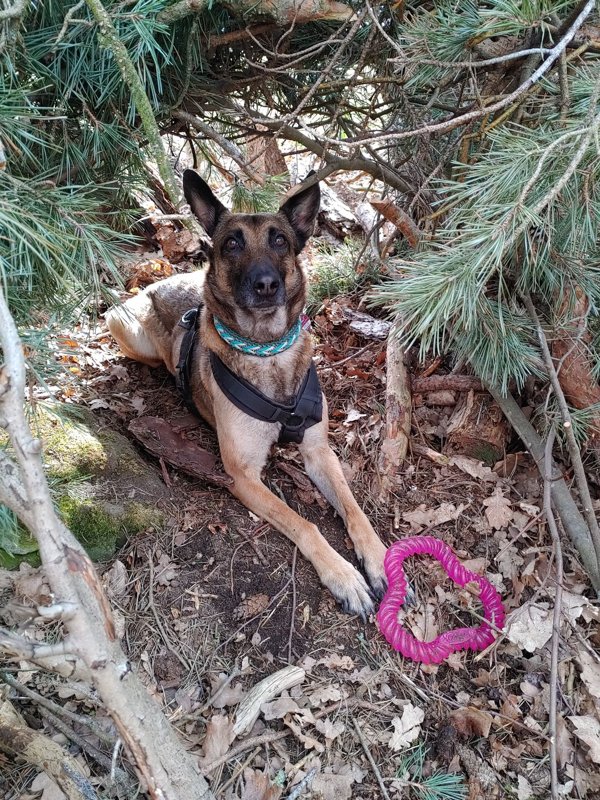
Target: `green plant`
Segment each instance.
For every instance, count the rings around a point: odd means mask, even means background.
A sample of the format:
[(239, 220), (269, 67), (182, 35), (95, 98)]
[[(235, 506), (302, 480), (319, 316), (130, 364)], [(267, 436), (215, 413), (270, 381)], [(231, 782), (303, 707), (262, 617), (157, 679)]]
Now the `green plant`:
[(309, 272), (309, 292), (307, 306), (310, 315), (317, 311), (324, 299), (344, 294), (351, 294), (363, 287), (379, 279), (379, 262), (364, 246), (364, 241), (347, 238), (340, 246), (316, 240), (316, 246), (310, 261)]
[(443, 772), (442, 770), (437, 770), (431, 774), (424, 776), (424, 770), (425, 760), (428, 752), (424, 744), (420, 743), (403, 754), (397, 770), (398, 781), (408, 790), (410, 796), (422, 800), (462, 800), (467, 797), (467, 788), (461, 775)]

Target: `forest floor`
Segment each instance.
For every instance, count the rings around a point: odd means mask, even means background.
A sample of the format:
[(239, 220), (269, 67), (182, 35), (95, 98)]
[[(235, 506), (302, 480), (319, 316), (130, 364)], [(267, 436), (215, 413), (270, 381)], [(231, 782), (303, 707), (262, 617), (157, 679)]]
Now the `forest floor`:
[[(145, 453), (142, 457), (161, 475), (167, 492), (163, 499), (142, 499), (162, 510), (164, 523), (141, 531), (100, 568), (127, 653), (198, 761), (218, 799), (275, 800), (280, 797), (351, 798), (547, 798), (550, 782), (548, 730), (552, 609), (554, 601), (553, 551), (542, 513), (542, 485), (536, 467), (519, 442), (507, 435), (505, 455), (489, 465), (454, 447), (440, 463), (410, 452), (390, 497), (380, 501), (376, 465), (385, 417), (385, 341), (366, 337), (351, 329), (345, 308), (358, 309), (360, 297), (352, 295), (324, 301), (313, 321), (319, 375), (330, 406), (332, 444), (343, 461), (353, 491), (385, 544), (425, 531), (451, 545), (468, 569), (485, 574), (500, 591), (511, 624), (484, 653), (458, 652), (436, 667), (405, 660), (391, 649), (374, 624), (343, 614), (312, 568), (286, 540), (221, 489), (189, 476)], [(561, 784), (566, 797), (600, 797), (600, 658), (600, 614), (584, 572), (567, 543), (559, 659), (558, 740)], [(102, 425), (130, 437), (128, 423), (147, 414), (164, 418), (196, 444), (218, 456), (215, 434), (185, 410), (165, 369), (152, 369), (125, 359), (103, 331), (89, 339), (83, 328), (67, 334), (80, 343), (68, 401), (93, 409)], [(479, 624), (477, 600), (446, 578), (437, 563), (421, 557), (407, 564), (415, 599), (402, 623), (420, 638), (430, 639), (453, 627)], [(35, 702), (20, 696), (30, 724), (45, 725), (84, 762), (101, 789), (106, 789), (106, 769), (95, 764), (86, 743), (111, 755), (111, 749), (85, 726), (89, 714), (110, 733), (110, 722), (84, 689), (44, 674), (20, 670), (14, 678), (81, 717), (67, 726), (79, 735), (79, 745), (39, 715)], [(315, 524), (339, 552), (356, 564), (343, 524), (305, 476), (297, 449), (278, 447), (266, 476), (269, 487)], [(413, 441), (441, 453), (464, 392), (414, 396)], [(263, 705), (254, 727), (236, 737), (233, 728), (240, 702), (260, 680), (291, 664), (306, 671), (302, 682)], [(33, 779), (31, 768), (10, 765), (7, 798), (55, 800), (60, 797), (44, 776)], [(24, 565), (4, 581), (18, 604), (31, 605), (42, 590), (38, 571)], [(442, 362), (410, 365), (414, 377), (428, 370), (443, 377), (450, 369)]]

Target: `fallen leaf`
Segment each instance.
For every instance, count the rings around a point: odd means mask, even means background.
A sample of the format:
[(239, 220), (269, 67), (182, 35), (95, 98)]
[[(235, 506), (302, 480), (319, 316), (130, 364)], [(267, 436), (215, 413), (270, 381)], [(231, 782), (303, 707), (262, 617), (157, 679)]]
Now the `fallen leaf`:
[(342, 699), (342, 692), (336, 684), (326, 685), (316, 690), (308, 696), (312, 706), (320, 706), (330, 702), (336, 702)]
[(491, 496), (483, 501), (483, 505), (486, 506), (485, 514), (490, 525), (495, 529), (499, 529), (507, 527), (512, 518), (512, 510), (510, 501), (504, 497), (501, 487), (497, 487)]
[(468, 706), (463, 708), (457, 709), (450, 714), (450, 718), (455, 729), (463, 736), (468, 738), (472, 736), (488, 738), (493, 718), (491, 714), (471, 706)]
[(56, 783), (44, 772), (40, 772), (36, 777), (29, 787), (32, 791), (37, 792), (41, 791), (42, 793), (39, 800), (67, 800), (66, 796)]
[(159, 558), (154, 577), (154, 579), (159, 585), (168, 586), (177, 574), (178, 567), (170, 558), (167, 553), (162, 553)]
[(411, 528), (418, 532), (424, 527), (433, 527), (448, 521), (454, 520), (458, 518), (466, 508), (466, 504), (461, 504), (457, 507), (450, 503), (443, 503), (435, 509), (429, 508), (424, 504), (419, 505), (414, 511), (402, 513), (402, 518), (411, 524)]
[(355, 667), (354, 663), (351, 657), (347, 655), (340, 655), (335, 653), (331, 653), (318, 661), (318, 665), (323, 665), (331, 669), (338, 669), (350, 671), (354, 669)]
[(315, 722), (315, 729), (325, 736), (327, 746), (329, 746), (333, 740), (345, 732), (346, 728), (345, 724), (340, 721), (333, 723), (329, 717), (325, 717), (324, 719), (320, 719)]
[(128, 583), (128, 574), (126, 566), (121, 561), (116, 559), (110, 569), (105, 572), (102, 577), (102, 582), (106, 590), (109, 597), (118, 599), (123, 597), (127, 591)]
[(331, 773), (322, 773), (317, 775), (312, 783), (311, 788), (313, 795), (324, 800), (350, 800), (352, 797), (352, 785), (354, 782), (352, 775), (335, 775)]
[(211, 696), (218, 694), (211, 703), (211, 706), (216, 709), (221, 709), (225, 707), (238, 704), (244, 697), (246, 693), (242, 685), (238, 683), (234, 685), (231, 683), (220, 690), (227, 680), (228, 676), (224, 673), (221, 673), (217, 676), (210, 676), (211, 688)]
[(249, 768), (245, 768), (243, 775), (244, 782), (241, 796), (241, 800), (278, 800), (281, 796), (282, 792), (282, 788), (272, 783), (267, 773)]
[(458, 467), (462, 471), (470, 475), (475, 478), (478, 478), (484, 481), (498, 481), (498, 475), (493, 471), (491, 467), (487, 466), (482, 462), (470, 457), (462, 455), (452, 455), (449, 460), (449, 465)]
[(263, 612), (268, 607), (270, 600), (269, 596), (265, 594), (256, 594), (248, 597), (241, 601), (240, 603), (233, 612), (233, 618), (237, 621), (245, 620), (255, 616)]
[(394, 727), (394, 731), (387, 745), (394, 751), (402, 750), (419, 737), (421, 730), (420, 726), (424, 719), (425, 715), (424, 710), (409, 703), (403, 709), (402, 717), (394, 717), (391, 722)]
[(213, 715), (209, 720), (207, 724), (203, 746), (204, 754), (199, 760), (200, 765), (203, 769), (207, 767), (214, 761), (227, 752), (231, 743), (235, 737), (233, 729), (233, 723), (224, 715)]
[(527, 779), (523, 775), (519, 774), (518, 776), (517, 796), (517, 800), (529, 800), (533, 795), (533, 791), (531, 785)]
[(556, 725), (556, 749), (558, 761), (561, 768), (571, 762), (574, 751), (573, 743), (567, 726), (562, 715), (557, 712)]
[(342, 424), (346, 426), (366, 416), (366, 414), (360, 412), (356, 409), (351, 409), (348, 413), (345, 419)]
[(600, 699), (600, 662), (597, 657), (593, 657), (588, 651), (582, 648), (577, 648), (577, 659), (582, 667), (581, 678), (592, 696)]
[(600, 721), (596, 718), (589, 715), (583, 716), (570, 716), (566, 718), (573, 724), (575, 729), (574, 734), (589, 747), (589, 757), (596, 763), (600, 764)]
[(546, 604), (535, 605), (528, 603), (516, 609), (507, 616), (504, 631), (507, 638), (522, 649), (532, 653), (544, 646), (550, 639), (552, 635), (552, 610), (548, 608)]
[(289, 713), (299, 711), (299, 707), (295, 700), (292, 699), (286, 691), (282, 695), (272, 702), (261, 705), (261, 711), (266, 721), (277, 719), (282, 719)]

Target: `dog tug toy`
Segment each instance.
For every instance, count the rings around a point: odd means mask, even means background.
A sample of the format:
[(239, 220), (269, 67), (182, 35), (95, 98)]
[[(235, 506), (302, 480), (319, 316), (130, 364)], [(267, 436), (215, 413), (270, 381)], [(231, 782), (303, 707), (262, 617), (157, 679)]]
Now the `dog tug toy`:
[[(382, 633), (390, 645), (405, 657), (427, 664), (439, 664), (453, 653), (461, 649), (482, 650), (494, 641), (495, 635), (491, 626), (502, 628), (505, 616), (499, 594), (487, 579), (468, 570), (460, 563), (449, 546), (432, 536), (414, 536), (394, 543), (387, 551), (384, 562), (385, 571), (388, 579), (388, 588), (377, 613), (377, 620)], [(477, 583), (484, 612), (484, 621), (478, 627), (460, 628), (445, 632), (430, 642), (419, 641), (398, 622), (397, 615), (404, 602), (407, 592), (407, 582), (404, 572), (403, 563), (406, 558), (421, 553), (431, 555), (441, 563), (449, 577), (462, 588), (469, 582)]]

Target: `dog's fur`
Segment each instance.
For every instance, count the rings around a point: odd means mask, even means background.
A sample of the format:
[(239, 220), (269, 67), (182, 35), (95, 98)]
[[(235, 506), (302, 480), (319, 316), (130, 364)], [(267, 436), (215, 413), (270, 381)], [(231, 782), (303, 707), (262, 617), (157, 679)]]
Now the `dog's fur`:
[(337, 458), (328, 443), (328, 414), (324, 399), (322, 421), (306, 430), (300, 449), (308, 475), (342, 517), (371, 586), (371, 592), (361, 574), (328, 544), (316, 526), (297, 514), (263, 485), (261, 474), (280, 431), (280, 424), (259, 421), (244, 414), (225, 396), (213, 378), (208, 353), (213, 350), (231, 370), (277, 402), (288, 403), (296, 394), (312, 360), (311, 335), (304, 331), (290, 348), (275, 356), (261, 357), (244, 354), (230, 347), (216, 332), (212, 315), (243, 336), (260, 343), (279, 339), (295, 324), (306, 300), (306, 279), (297, 257), (313, 229), (320, 202), (319, 184), (298, 189), (275, 214), (232, 214), (216, 199), (205, 182), (190, 169), (184, 173), (184, 192), (189, 204), (213, 241), (208, 271), (174, 276), (154, 285), (107, 313), (107, 324), (125, 355), (154, 367), (164, 362), (174, 375), (185, 330), (177, 324), (186, 311), (204, 301), (191, 374), (192, 399), (203, 417), (216, 429), (223, 464), (232, 481), (231, 492), (252, 511), (290, 538), (313, 564), (323, 583), (347, 611), (365, 616), (373, 611), (373, 593), (380, 597), (386, 587), (383, 566), (385, 548), (352, 495)]

